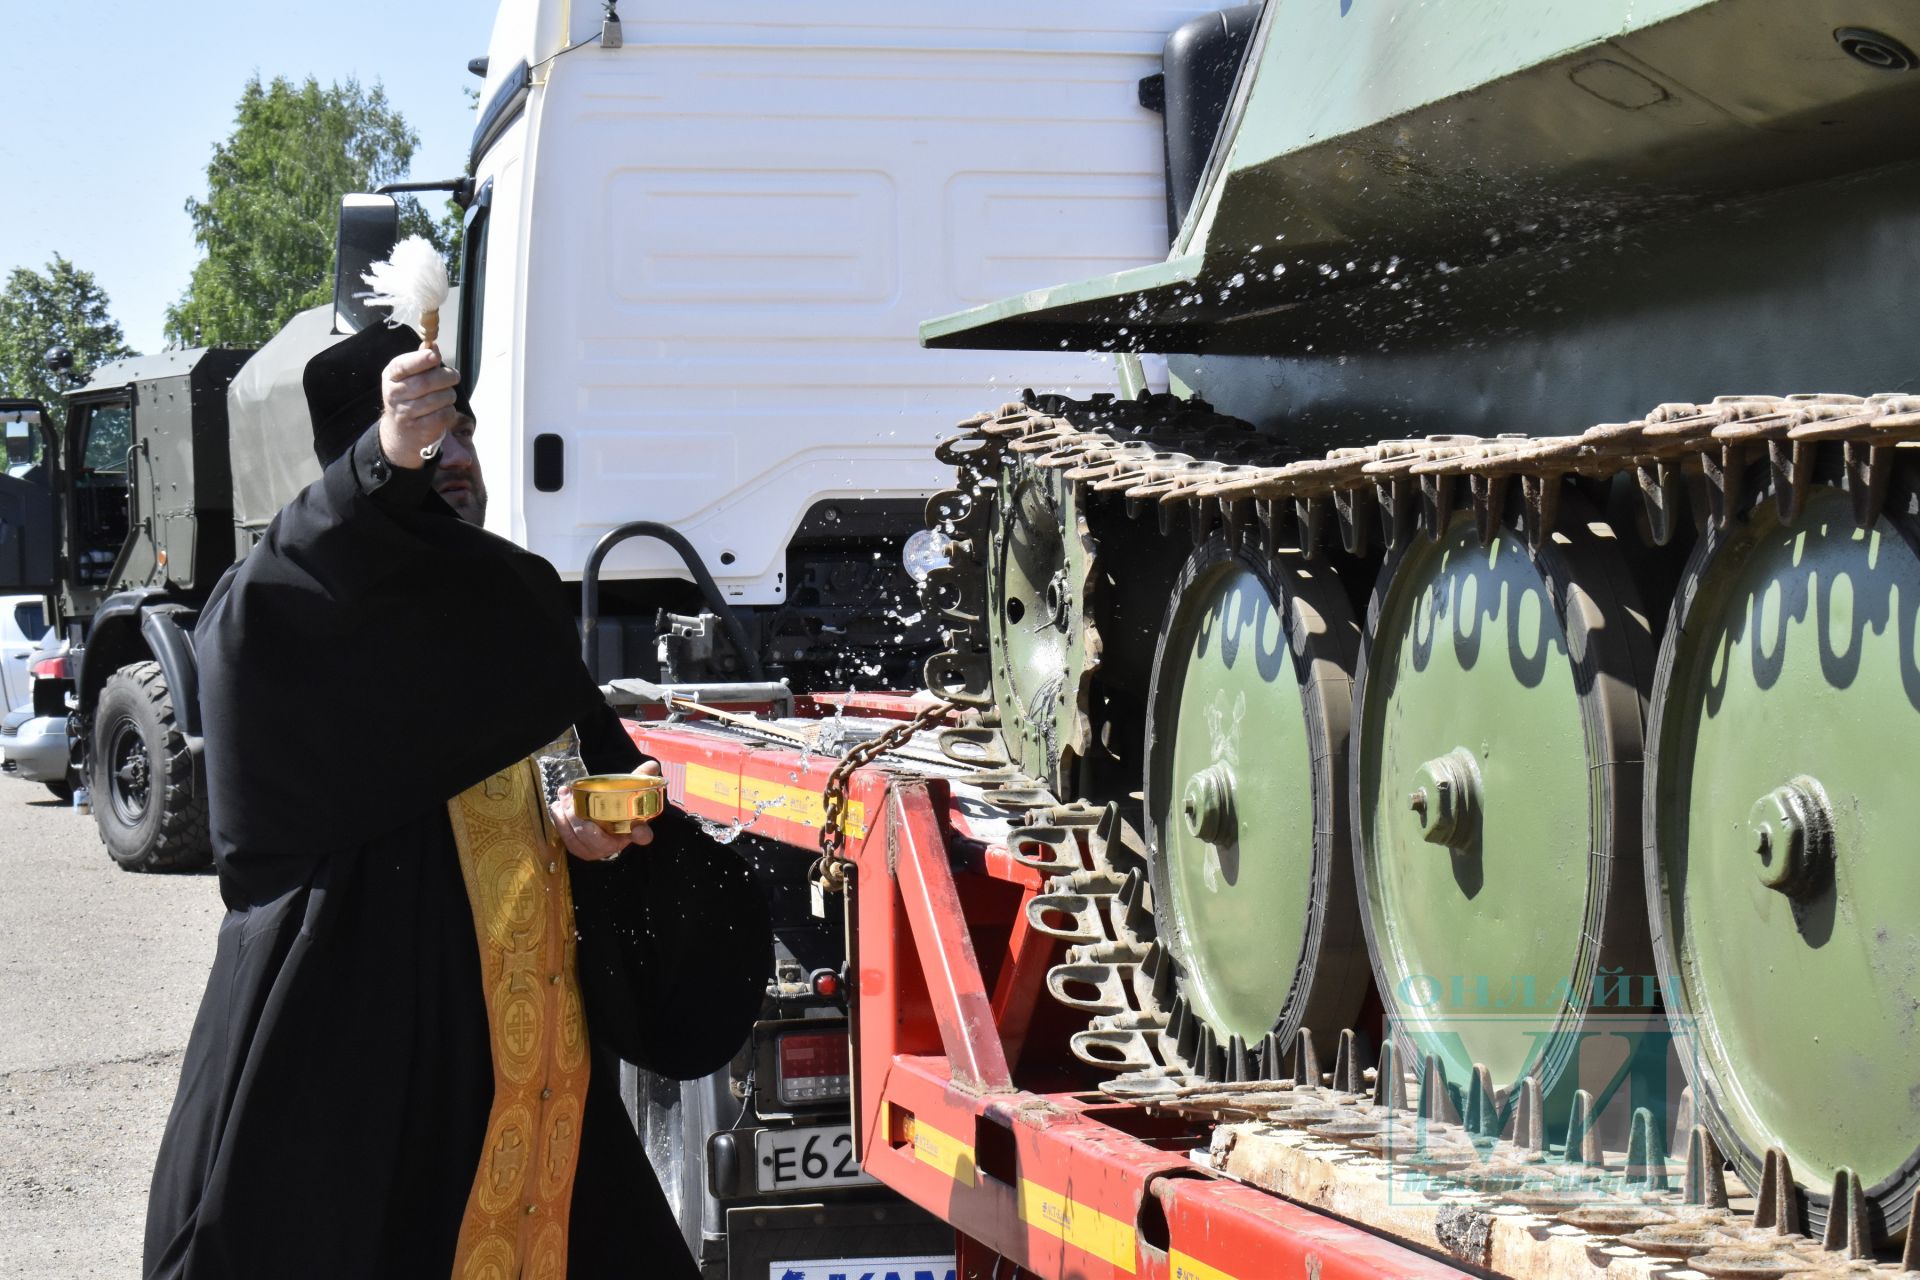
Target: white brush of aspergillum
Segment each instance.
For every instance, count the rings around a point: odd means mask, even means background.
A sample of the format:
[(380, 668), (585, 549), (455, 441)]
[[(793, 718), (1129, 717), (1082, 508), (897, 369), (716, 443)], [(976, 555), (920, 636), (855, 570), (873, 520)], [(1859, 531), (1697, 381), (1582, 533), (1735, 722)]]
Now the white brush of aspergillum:
[(416, 235), (400, 241), (387, 261), (373, 264), (362, 279), (374, 291), (369, 299), (372, 304), (389, 308), (394, 325), (405, 325), (419, 332), (425, 345), (437, 342), (440, 311), (451, 293), (445, 261), (440, 253), (426, 238)]

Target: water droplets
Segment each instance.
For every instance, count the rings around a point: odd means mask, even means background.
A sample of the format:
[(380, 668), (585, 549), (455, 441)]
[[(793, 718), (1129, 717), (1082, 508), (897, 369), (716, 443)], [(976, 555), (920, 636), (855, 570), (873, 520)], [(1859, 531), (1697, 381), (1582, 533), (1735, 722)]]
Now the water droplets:
[(695, 814), (690, 814), (704, 833), (717, 844), (730, 845), (742, 834), (749, 831), (766, 812), (787, 806), (785, 797), (773, 797), (755, 803), (751, 815), (726, 824), (718, 823)]

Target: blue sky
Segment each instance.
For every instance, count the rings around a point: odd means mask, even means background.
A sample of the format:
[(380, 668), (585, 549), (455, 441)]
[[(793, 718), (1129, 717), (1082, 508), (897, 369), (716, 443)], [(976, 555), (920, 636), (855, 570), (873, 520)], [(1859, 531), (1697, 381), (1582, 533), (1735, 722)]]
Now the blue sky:
[(485, 54), (495, 4), (482, 0), (0, 0), (0, 56), (5, 63), (5, 126), (0, 128), (0, 169), (10, 190), (0, 201), (0, 280), (16, 266), (41, 267), (56, 250), (97, 275), (132, 346), (145, 353), (160, 350), (165, 307), (180, 296), (198, 256), (183, 203), (204, 193), (204, 170), (213, 145), (231, 131), (234, 105), (248, 76), (378, 81), (422, 139), (413, 164), (414, 178), (454, 177), (463, 166), (473, 121), (463, 89), (480, 83), (464, 69), (468, 58)]

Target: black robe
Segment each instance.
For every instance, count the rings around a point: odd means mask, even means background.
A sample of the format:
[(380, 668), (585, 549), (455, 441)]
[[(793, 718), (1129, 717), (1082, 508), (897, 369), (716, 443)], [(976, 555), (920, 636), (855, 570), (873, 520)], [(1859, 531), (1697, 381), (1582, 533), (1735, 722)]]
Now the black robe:
[[(221, 584), (197, 628), (212, 833), (226, 915), (157, 1164), (147, 1214), (144, 1275), (165, 1280), (448, 1276), (494, 1095), (478, 944), (445, 802), (576, 725), (589, 769), (624, 772), (640, 758), (582, 667), (557, 577), (544, 562), (457, 520), (417, 473), (386, 467), (371, 432), (277, 518), (261, 546)], [(695, 1277), (695, 1268), (618, 1097), (621, 1058), (663, 1075), (692, 1079), (721, 1067), (746, 1038), (772, 966), (768, 907), (741, 859), (671, 813), (655, 824), (655, 842), (608, 863), (570, 862), (592, 1067), (570, 1215), (570, 1277)]]

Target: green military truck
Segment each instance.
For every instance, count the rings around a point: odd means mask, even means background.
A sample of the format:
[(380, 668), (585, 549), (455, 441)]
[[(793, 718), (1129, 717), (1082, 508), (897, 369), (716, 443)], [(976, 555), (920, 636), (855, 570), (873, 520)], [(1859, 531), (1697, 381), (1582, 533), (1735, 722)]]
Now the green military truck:
[(55, 440), (40, 414), (40, 458), (35, 469), (7, 479), (13, 496), (5, 512), (18, 552), (0, 565), (9, 589), (45, 592), (67, 649), (54, 675), (36, 680), (36, 710), (56, 715), (64, 703), (75, 715), (75, 759), (112, 859), (134, 870), (186, 869), (207, 863), (204, 783), (200, 777), (200, 709), (194, 697), (191, 627), (212, 586), (235, 558), (226, 392), (249, 352), (209, 347), (112, 362), (67, 395), (67, 433)]
[[(105, 365), (66, 396), (69, 428), (56, 440), (41, 406), (29, 401), (0, 401), (0, 412), (18, 408), (30, 440), (8, 445), (19, 457), (0, 478), (0, 591), (43, 592), (64, 647), (50, 676), (43, 667), (33, 693), (39, 715), (70, 714), (74, 762), (107, 850), (119, 866), (138, 871), (193, 870), (210, 863), (193, 638), (200, 610), (227, 568), (244, 555), (282, 505), (319, 474), (309, 447), (310, 427), (299, 377), (308, 358), (336, 340), (336, 306), (303, 311), (258, 351), (215, 347), (140, 357)], [(343, 326), (358, 327), (371, 317), (349, 296)], [(351, 267), (362, 270), (372, 250), (346, 245)], [(375, 245), (393, 241), (389, 226), (370, 229)]]
[(235, 554), (226, 394), (248, 351), (214, 348), (130, 359), (102, 367), (82, 386), (67, 393), (69, 429), (56, 440), (43, 413), (24, 416), (39, 433), (34, 466), (0, 479), (0, 505), (11, 554), (0, 555), (0, 577), (7, 589), (47, 593), (53, 624), (68, 646), (57, 668), (35, 684), (36, 709), (49, 714), (72, 707), (76, 759), (106, 846), (118, 864), (138, 870), (191, 869), (208, 861), (204, 787), (198, 770), (199, 730), (190, 637), (196, 613)]

